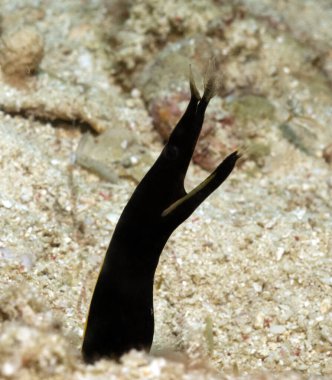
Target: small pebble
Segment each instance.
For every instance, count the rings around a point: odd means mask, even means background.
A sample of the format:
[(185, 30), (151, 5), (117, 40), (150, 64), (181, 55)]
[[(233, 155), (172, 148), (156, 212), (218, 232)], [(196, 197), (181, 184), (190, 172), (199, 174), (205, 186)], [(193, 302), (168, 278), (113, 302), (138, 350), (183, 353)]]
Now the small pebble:
[(7, 209), (9, 209), (13, 207), (13, 203), (11, 201), (7, 200), (2, 200), (2, 206), (6, 208)]
[(283, 334), (286, 330), (286, 328), (282, 325), (272, 325), (270, 328), (270, 332), (273, 334)]
[(15, 373), (17, 369), (17, 368), (14, 364), (9, 362), (5, 362), (2, 367), (2, 371), (1, 371), (3, 375), (4, 376), (8, 377), (12, 377)]
[(276, 251), (276, 260), (279, 261), (280, 261), (285, 252), (285, 249), (282, 247), (278, 247)]
[(106, 217), (106, 219), (110, 222), (115, 224), (116, 223), (117, 223), (119, 217), (120, 216), (114, 213), (108, 213)]
[(32, 191), (31, 193), (29, 190), (25, 189), (23, 189), (23, 191), (20, 196), (20, 200), (24, 203), (27, 203), (31, 201), (33, 197)]
[(257, 292), (261, 292), (262, 290), (262, 285), (256, 282), (254, 282), (253, 285), (254, 290)]
[(0, 247), (0, 258), (9, 260), (14, 258), (15, 256), (14, 252), (10, 249), (6, 247)]

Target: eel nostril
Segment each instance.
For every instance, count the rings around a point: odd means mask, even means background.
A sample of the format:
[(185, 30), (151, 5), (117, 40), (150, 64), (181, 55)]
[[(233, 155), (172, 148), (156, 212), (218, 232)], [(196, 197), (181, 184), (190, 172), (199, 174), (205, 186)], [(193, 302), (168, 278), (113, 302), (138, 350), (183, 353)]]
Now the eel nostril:
[(170, 145), (166, 147), (165, 154), (166, 158), (170, 160), (174, 160), (177, 159), (179, 155), (179, 151), (178, 147), (177, 147), (173, 145)]

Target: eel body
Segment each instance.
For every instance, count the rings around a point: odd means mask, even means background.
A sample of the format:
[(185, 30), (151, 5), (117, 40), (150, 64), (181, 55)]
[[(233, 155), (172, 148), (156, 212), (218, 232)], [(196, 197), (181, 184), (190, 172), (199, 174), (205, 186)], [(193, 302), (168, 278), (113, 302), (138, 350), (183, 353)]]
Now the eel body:
[(201, 98), (191, 76), (190, 85), (191, 97), (188, 107), (171, 134), (168, 141), (157, 160), (136, 188), (120, 217), (115, 229), (102, 266), (93, 294), (88, 316), (82, 350), (84, 360), (90, 363), (103, 357), (117, 359), (124, 353), (134, 348), (147, 350), (151, 348), (154, 333), (153, 292), (154, 275), (162, 251), (171, 234), (231, 173), (239, 156), (237, 152), (230, 154), (214, 171), (208, 178), (189, 193), (184, 189), (184, 179), (202, 127), (207, 106), (215, 91), (214, 80), (210, 79), (206, 84), (204, 93)]

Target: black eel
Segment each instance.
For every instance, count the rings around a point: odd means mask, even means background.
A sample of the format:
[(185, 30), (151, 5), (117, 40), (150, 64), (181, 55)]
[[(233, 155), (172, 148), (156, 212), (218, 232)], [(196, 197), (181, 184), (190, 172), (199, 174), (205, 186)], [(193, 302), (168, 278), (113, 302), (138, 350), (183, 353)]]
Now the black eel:
[(206, 109), (215, 92), (215, 80), (211, 77), (206, 83), (203, 96), (201, 98), (191, 74), (190, 81), (191, 99), (184, 114), (172, 132), (167, 143), (156, 161), (138, 185), (124, 209), (116, 226), (101, 269), (94, 291), (88, 315), (82, 349), (84, 362), (91, 363), (100, 358), (110, 358), (117, 359), (124, 353), (132, 349), (150, 350), (152, 343), (154, 331), (153, 290), (154, 275), (162, 250), (173, 231), (192, 214), (195, 209), (226, 179), (233, 169), (239, 156), (236, 151), (228, 156), (213, 172), (207, 179), (187, 194), (184, 187), (184, 179), (196, 145), (202, 126)]

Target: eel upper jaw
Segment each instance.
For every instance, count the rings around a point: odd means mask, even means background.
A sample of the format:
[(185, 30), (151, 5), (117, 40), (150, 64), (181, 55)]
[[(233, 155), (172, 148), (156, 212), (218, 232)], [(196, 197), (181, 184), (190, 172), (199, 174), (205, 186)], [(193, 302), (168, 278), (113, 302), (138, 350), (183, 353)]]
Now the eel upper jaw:
[(202, 128), (206, 109), (211, 99), (216, 94), (215, 78), (211, 76), (206, 82), (205, 85), (203, 96), (201, 97), (194, 80), (191, 70), (190, 71), (190, 88), (191, 96), (190, 101), (185, 112), (173, 130), (164, 149), (164, 158), (166, 161), (161, 160), (161, 165), (169, 165), (171, 169), (170, 181), (183, 179), (183, 182), (186, 174)]

